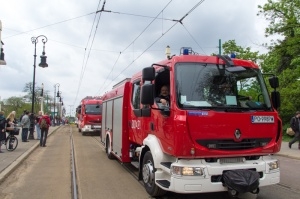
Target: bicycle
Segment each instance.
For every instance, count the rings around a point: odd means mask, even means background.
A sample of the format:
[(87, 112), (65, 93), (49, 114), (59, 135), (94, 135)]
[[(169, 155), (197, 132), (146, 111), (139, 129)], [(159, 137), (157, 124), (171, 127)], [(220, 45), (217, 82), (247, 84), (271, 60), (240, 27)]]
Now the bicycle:
[(7, 131), (8, 135), (4, 143), (6, 145), (6, 149), (9, 151), (13, 151), (17, 148), (18, 144), (18, 140), (16, 136), (14, 135), (19, 135), (19, 130), (21, 129), (16, 130), (18, 131)]

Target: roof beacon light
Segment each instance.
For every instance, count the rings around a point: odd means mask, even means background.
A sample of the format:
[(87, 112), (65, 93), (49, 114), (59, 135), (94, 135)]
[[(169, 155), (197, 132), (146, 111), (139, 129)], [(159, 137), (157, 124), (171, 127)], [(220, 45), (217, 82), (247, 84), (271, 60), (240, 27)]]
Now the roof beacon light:
[(182, 47), (181, 50), (180, 54), (187, 55), (192, 54), (192, 48), (190, 47)]
[(183, 55), (188, 55), (189, 53), (189, 49), (185, 48), (183, 50)]
[(230, 55), (230, 58), (236, 58), (236, 55), (233, 51)]

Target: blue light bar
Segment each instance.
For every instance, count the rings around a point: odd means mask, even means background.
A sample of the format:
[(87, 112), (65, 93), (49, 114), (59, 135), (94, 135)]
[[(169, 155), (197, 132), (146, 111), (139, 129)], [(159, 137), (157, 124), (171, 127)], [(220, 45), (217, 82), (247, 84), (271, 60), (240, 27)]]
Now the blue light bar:
[(183, 51), (183, 55), (189, 55), (189, 49), (188, 48), (184, 48)]

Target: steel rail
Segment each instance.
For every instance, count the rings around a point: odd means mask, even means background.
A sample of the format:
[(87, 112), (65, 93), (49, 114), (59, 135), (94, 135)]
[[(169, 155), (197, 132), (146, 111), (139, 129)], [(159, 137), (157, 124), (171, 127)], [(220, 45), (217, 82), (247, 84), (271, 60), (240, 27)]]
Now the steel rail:
[(73, 133), (71, 125), (70, 126), (70, 137), (71, 147), (70, 145), (71, 149), (71, 162), (72, 178), (72, 198), (74, 199), (78, 199), (77, 181), (76, 176), (76, 168), (75, 161), (74, 150)]

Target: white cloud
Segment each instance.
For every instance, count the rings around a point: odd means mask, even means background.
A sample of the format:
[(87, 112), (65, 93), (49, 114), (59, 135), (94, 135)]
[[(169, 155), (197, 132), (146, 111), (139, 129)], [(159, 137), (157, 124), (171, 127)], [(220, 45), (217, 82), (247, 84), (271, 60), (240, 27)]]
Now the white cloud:
[[(142, 53), (164, 33), (173, 26), (175, 22), (159, 19), (155, 20), (135, 42), (137, 37), (154, 18), (140, 17), (127, 14), (155, 17), (170, 1), (136, 0), (106, 0), (105, 10), (113, 12), (102, 12), (91, 52), (90, 45), (96, 29), (91, 30), (95, 14), (99, 1), (71, 0), (54, 0), (50, 1), (30, 0), (25, 1), (11, 0), (0, 0), (0, 19), (3, 25), (2, 40), (5, 44), (4, 47), (6, 66), (0, 66), (0, 95), (2, 100), (12, 96), (20, 96), (26, 83), (33, 81), (33, 62), (34, 46), (31, 42), (31, 36), (45, 35), (48, 39), (45, 49), (49, 67), (44, 69), (38, 67), (43, 46), (41, 40), (37, 43), (36, 86), (45, 85), (45, 90), (49, 91), (50, 95), (54, 95), (54, 84), (59, 83), (65, 105), (69, 114), (69, 105), (73, 105), (73, 110), (84, 96), (99, 95), (111, 89), (112, 85), (147, 66), (164, 58), (164, 50), (167, 45), (171, 46), (172, 54), (178, 54), (180, 47), (189, 46), (202, 54), (210, 54), (218, 51), (218, 40), (220, 39), (224, 42), (234, 38), (239, 46), (250, 46), (258, 50), (263, 50), (257, 45), (267, 41), (264, 37), (264, 28), (267, 24), (263, 19), (256, 16), (258, 11), (257, 5), (266, 1), (240, 0), (223, 1), (223, 0), (205, 1), (200, 5), (183, 20), (184, 28), (180, 23), (175, 26), (143, 54)], [(195, 0), (184, 1), (180, 0), (173, 0), (158, 18), (179, 19), (185, 15), (191, 8), (199, 2)], [(81, 70), (85, 67), (84, 78), (80, 81)], [(89, 58), (86, 65), (83, 58)], [(97, 24), (99, 12), (94, 23)], [(76, 98), (78, 87), (80, 89)], [(87, 43), (90, 37), (89, 46)], [(101, 0), (100, 9), (103, 2)], [(134, 41), (133, 45), (128, 45)], [(127, 47), (126, 51), (122, 52)]]

